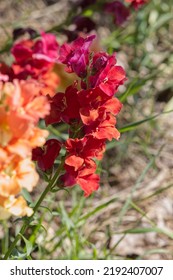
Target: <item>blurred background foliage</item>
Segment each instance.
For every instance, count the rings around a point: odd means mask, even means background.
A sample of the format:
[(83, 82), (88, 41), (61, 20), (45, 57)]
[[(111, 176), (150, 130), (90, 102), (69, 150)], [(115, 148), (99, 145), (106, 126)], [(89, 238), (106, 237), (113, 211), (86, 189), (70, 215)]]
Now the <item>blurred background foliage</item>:
[[(56, 193), (50, 193), (28, 230), (25, 237), (18, 243), (18, 249), (13, 252), (14, 258), (22, 259), (26, 258), (31, 259), (173, 259), (173, 162), (172, 158), (173, 148), (172, 142), (173, 138), (173, 51), (173, 4), (171, 0), (150, 0), (148, 4), (137, 11), (133, 11), (127, 22), (120, 26), (115, 25), (111, 16), (103, 14), (100, 6), (103, 1), (97, 1), (83, 10), (75, 8), (79, 1), (51, 1), (45, 0), (33, 1), (16, 0), (12, 1), (0, 1), (0, 27), (1, 31), (0, 48), (2, 59), (9, 61), (8, 51), (12, 43), (12, 30), (17, 27), (32, 27), (38, 31), (43, 29), (50, 30), (56, 34), (59, 43), (66, 39), (61, 29), (69, 25), (70, 21), (77, 12), (91, 18), (96, 22), (98, 38), (96, 48), (102, 47), (110, 53), (116, 52), (118, 61), (126, 70), (128, 79), (117, 95), (123, 104), (123, 108), (116, 123), (121, 133), (120, 141), (113, 141), (107, 144), (107, 149), (104, 159), (98, 169), (101, 174), (101, 188), (89, 198), (82, 197), (82, 191), (77, 187), (65, 190), (60, 190)], [(20, 223), (12, 218), (8, 221), (0, 224), (1, 250), (4, 254), (20, 227)], [(35, 198), (41, 192), (45, 185), (41, 180), (39, 185), (32, 195), (24, 194), (30, 204)], [(66, 137), (66, 128), (61, 127), (62, 131), (60, 137)]]

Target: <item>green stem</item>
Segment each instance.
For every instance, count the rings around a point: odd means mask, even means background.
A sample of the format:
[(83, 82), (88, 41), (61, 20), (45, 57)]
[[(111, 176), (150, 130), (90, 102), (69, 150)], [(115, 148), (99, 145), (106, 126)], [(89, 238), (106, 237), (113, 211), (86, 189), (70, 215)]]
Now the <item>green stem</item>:
[(25, 220), (23, 225), (20, 231), (16, 236), (14, 240), (6, 253), (3, 259), (6, 260), (8, 259), (11, 254), (17, 243), (20, 239), (23, 234), (24, 234), (30, 223), (33, 217), (40, 206), (42, 202), (46, 196), (48, 192), (49, 192), (56, 182), (64, 165), (64, 158), (62, 158), (61, 164), (59, 166), (56, 172), (47, 186), (44, 191), (41, 195), (34, 207), (33, 210), (33, 214), (29, 218)]

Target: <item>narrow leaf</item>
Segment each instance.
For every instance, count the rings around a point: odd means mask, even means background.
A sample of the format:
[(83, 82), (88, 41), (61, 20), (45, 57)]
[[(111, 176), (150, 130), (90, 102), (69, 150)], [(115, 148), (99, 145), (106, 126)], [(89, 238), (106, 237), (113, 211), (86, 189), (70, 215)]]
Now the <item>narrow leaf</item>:
[(21, 234), (18, 234), (21, 236), (25, 243), (26, 247), (26, 253), (28, 257), (31, 253), (33, 249), (32, 243), (28, 240)]

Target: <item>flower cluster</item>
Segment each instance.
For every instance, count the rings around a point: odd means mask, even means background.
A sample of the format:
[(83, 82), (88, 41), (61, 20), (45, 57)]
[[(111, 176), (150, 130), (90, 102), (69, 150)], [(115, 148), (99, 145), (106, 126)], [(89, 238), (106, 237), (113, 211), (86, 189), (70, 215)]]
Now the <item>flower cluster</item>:
[[(120, 135), (118, 131), (115, 127), (116, 123), (116, 116), (121, 109), (122, 105), (118, 99), (113, 96), (120, 85), (124, 83), (125, 79), (125, 73), (123, 68), (117, 65), (115, 55), (109, 55), (104, 52), (94, 53), (90, 52), (90, 47), (95, 37), (96, 36), (92, 35), (85, 38), (80, 37), (70, 44), (66, 43), (60, 47), (59, 56), (59, 61), (66, 65), (66, 71), (76, 74), (80, 79), (80, 85), (79, 81), (68, 87), (65, 92), (59, 92), (54, 96), (49, 98), (51, 108), (50, 113), (45, 119), (47, 125), (63, 122), (69, 124), (69, 138), (64, 144), (66, 152), (64, 168), (66, 172), (60, 178), (63, 185), (69, 187), (78, 184), (84, 191), (86, 197), (99, 188), (99, 175), (95, 173), (97, 168), (96, 161), (102, 159), (105, 148), (106, 140), (119, 139)], [(33, 153), (33, 158), (38, 161), (40, 167), (45, 170), (53, 164), (52, 159), (48, 159), (47, 155), (51, 149), (49, 147), (43, 157), (41, 157), (43, 151), (35, 149)], [(54, 143), (58, 151), (59, 143)], [(47, 162), (45, 165), (45, 158), (47, 158)]]
[[(18, 28), (14, 30), (13, 35), (14, 44), (11, 49), (11, 53), (14, 62), (9, 66), (0, 61), (0, 219), (7, 218), (12, 214), (16, 216), (31, 216), (33, 212), (21, 194), (22, 189), (27, 189), (30, 193), (37, 184), (39, 178), (34, 161), (37, 163), (37, 167), (43, 171), (45, 176), (50, 183), (47, 189), (54, 188), (56, 184), (63, 187), (72, 187), (79, 184), (86, 197), (99, 188), (100, 177), (97, 171), (97, 164), (103, 157), (107, 140), (119, 139), (120, 134), (116, 127), (116, 116), (120, 112), (122, 105), (115, 95), (119, 87), (126, 79), (126, 75), (122, 66), (117, 65), (116, 54), (110, 55), (99, 50), (96, 43), (94, 48), (93, 43), (96, 36), (83, 34), (92, 31), (96, 26), (95, 22), (83, 12), (86, 7), (94, 4), (96, 8), (113, 16), (115, 24), (122, 25), (128, 18), (132, 9), (136, 10), (149, 0), (129, 0), (103, 1), (99, 2), (95, 0), (79, 0), (74, 7), (82, 12), (71, 19), (75, 27), (73, 30), (62, 27), (62, 31), (66, 34), (71, 43), (64, 43), (61, 47), (57, 42), (55, 35), (43, 32), (39, 35), (33, 28)], [(59, 122), (65, 123), (68, 128), (68, 137), (61, 142), (57, 139), (47, 139), (49, 127), (54, 132), (58, 127)], [(44, 119), (48, 130), (40, 129), (38, 124), (40, 119)], [(56, 162), (61, 162), (57, 172), (53, 175)], [(73, 73), (72, 78), (67, 81), (68, 73)], [(28, 35), (30, 39), (19, 39), (24, 35)], [(78, 37), (80, 31), (82, 35)]]
[(0, 218), (8, 217), (11, 214), (18, 216), (31, 215), (32, 211), (27, 205), (26, 201), (24, 199), (20, 194), (22, 188), (26, 188), (28, 191), (32, 191), (33, 187), (36, 186), (39, 177), (35, 170), (35, 166), (31, 159), (33, 148), (43, 145), (48, 134), (47, 130), (42, 130), (37, 127), (38, 121), (40, 118), (44, 118), (49, 112), (50, 107), (46, 97), (40, 94), (40, 85), (34, 80), (24, 81), (14, 80), (13, 83), (0, 81), (0, 209), (1, 211)]
[[(116, 117), (122, 106), (118, 99), (113, 96), (126, 79), (124, 69), (117, 65), (115, 55), (109, 55), (104, 52), (92, 52), (91, 48), (95, 35), (84, 37), (79, 37), (70, 44), (66, 43), (59, 47), (54, 35), (42, 33), (40, 38), (17, 41), (13, 46), (11, 52), (15, 60), (10, 67), (2, 63), (0, 65), (0, 200), (1, 218), (13, 214), (17, 216), (31, 215), (32, 211), (20, 193), (24, 187), (30, 192), (35, 187), (38, 181), (38, 176), (33, 161), (36, 161), (39, 168), (46, 172), (51, 170), (56, 159), (59, 155), (62, 147), (66, 150), (63, 163), (64, 173), (58, 178), (58, 183), (66, 188), (78, 184), (87, 196), (98, 189), (100, 177), (97, 173), (97, 161), (101, 160), (104, 155), (106, 140), (119, 139), (120, 134), (116, 128)], [(69, 137), (63, 144), (56, 139), (46, 140), (49, 131), (38, 128), (39, 119), (45, 119), (46, 126), (64, 122), (69, 126)], [(53, 71), (55, 62), (65, 66), (66, 72), (75, 74), (78, 78), (63, 92), (55, 92), (60, 79)], [(26, 29), (33, 34), (33, 30)]]
[(42, 85), (41, 90), (42, 95), (47, 95), (53, 96), (55, 93), (58, 86), (60, 82), (59, 76), (53, 71), (54, 66), (56, 62), (59, 46), (54, 35), (50, 33), (46, 33), (42, 32), (40, 38), (35, 40), (33, 39), (27, 39), (18, 41), (12, 46), (11, 52), (14, 58), (14, 61), (10, 67), (9, 67), (1, 63), (0, 71), (4, 74), (8, 74), (10, 81), (15, 79), (24, 80), (32, 78), (36, 80)]
[[(45, 95), (53, 96), (59, 82), (59, 77), (53, 71), (53, 69), (58, 52), (58, 45), (56, 41), (56, 37), (52, 34), (48, 34), (42, 33), (40, 38), (36, 40), (32, 39), (24, 40), (19, 41), (13, 45), (11, 52), (15, 59), (10, 67), (3, 63), (0, 63), (0, 219), (7, 217), (11, 214), (18, 216), (32, 215), (32, 211), (27, 205), (26, 201), (20, 193), (24, 187), (30, 192), (37, 184), (39, 177), (35, 169), (35, 165), (32, 160), (32, 150), (43, 146), (48, 135), (48, 131), (38, 128), (38, 123), (40, 119), (44, 119), (49, 112), (50, 106), (48, 99)], [(20, 33), (24, 31), (20, 30)]]

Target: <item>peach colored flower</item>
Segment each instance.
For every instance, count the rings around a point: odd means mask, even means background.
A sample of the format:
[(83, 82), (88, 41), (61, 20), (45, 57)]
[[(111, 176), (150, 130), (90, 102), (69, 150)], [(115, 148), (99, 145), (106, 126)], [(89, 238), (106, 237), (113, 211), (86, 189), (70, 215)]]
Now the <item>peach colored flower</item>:
[(41, 94), (44, 96), (49, 95), (47, 96), (53, 97), (55, 94), (59, 86), (60, 82), (60, 78), (58, 74), (54, 71), (54, 67), (53, 69), (51, 69), (45, 73), (41, 75), (38, 79), (38, 81), (42, 86), (41, 90)]
[[(0, 205), (2, 205), (4, 206), (0, 206), (0, 220), (8, 219), (11, 215), (18, 216), (31, 216), (33, 212), (33, 210), (29, 207), (28, 207), (26, 202), (24, 198), (21, 196), (20, 196), (16, 198), (14, 196), (10, 196), (9, 198), (5, 200), (1, 197), (0, 198)], [(3, 200), (3, 204), (2, 203)]]
[(41, 90), (42, 86), (40, 84), (33, 80), (22, 81), (14, 80), (13, 83), (9, 82), (1, 83), (0, 86), (0, 163), (0, 219), (7, 218), (11, 215), (19, 216), (32, 215), (32, 209), (29, 208), (25, 200), (20, 194), (21, 190), (24, 188), (31, 192), (38, 182), (39, 177), (35, 169), (35, 164), (31, 161), (32, 153), (32, 149), (44, 145), (49, 131), (38, 128), (37, 125), (40, 118), (44, 118), (49, 112), (50, 106), (46, 97), (41, 95)]

